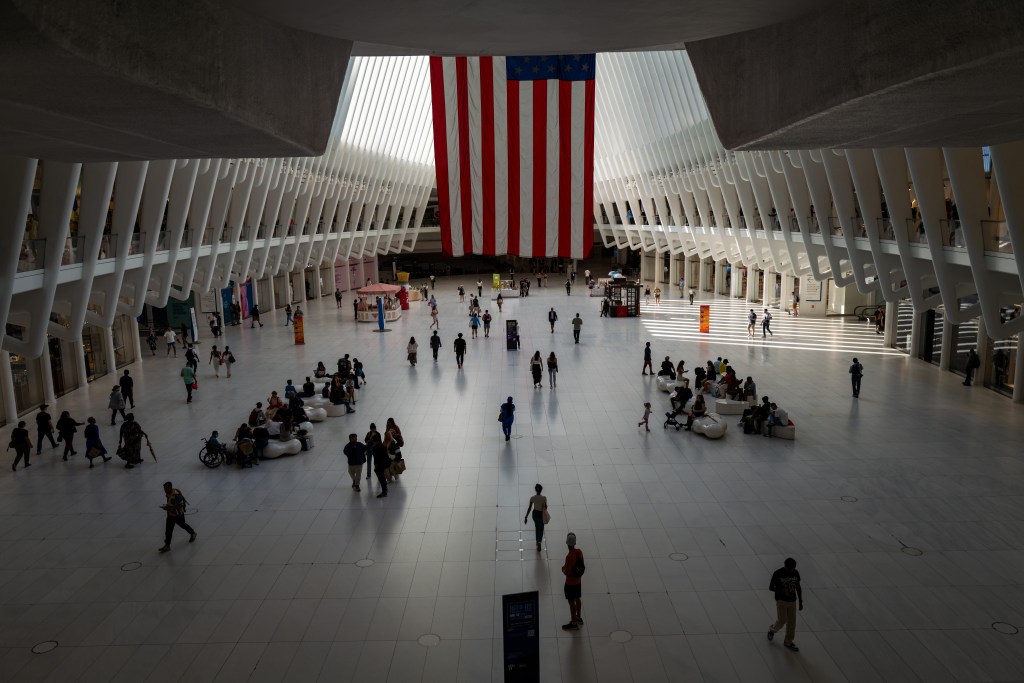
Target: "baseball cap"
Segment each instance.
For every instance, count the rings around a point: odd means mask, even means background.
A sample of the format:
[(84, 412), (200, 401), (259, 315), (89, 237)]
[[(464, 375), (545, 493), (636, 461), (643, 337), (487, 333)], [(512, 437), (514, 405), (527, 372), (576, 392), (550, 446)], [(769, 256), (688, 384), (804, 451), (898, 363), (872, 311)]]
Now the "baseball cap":
[(569, 532), (566, 538), (566, 542), (567, 546), (574, 547), (576, 544), (576, 536), (574, 532)]

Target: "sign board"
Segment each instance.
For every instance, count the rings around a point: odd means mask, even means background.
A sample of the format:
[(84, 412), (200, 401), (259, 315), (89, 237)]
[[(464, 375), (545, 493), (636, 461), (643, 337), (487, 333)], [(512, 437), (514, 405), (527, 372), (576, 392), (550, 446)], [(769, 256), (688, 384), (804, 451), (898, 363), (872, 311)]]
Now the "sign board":
[(537, 591), (502, 595), (504, 667), (504, 683), (540, 683), (539, 664), (539, 595)]
[(699, 329), (700, 333), (710, 333), (710, 305), (700, 305), (699, 321), (700, 327)]
[(822, 286), (821, 282), (817, 280), (810, 274), (804, 276), (803, 281), (803, 294), (802, 299), (805, 301), (815, 301), (820, 302), (822, 299)]
[(501, 275), (495, 272), (492, 276), (492, 289), (496, 290), (500, 290), (501, 286)]
[(519, 347), (519, 341), (518, 324), (517, 320), (506, 320), (506, 340), (507, 350), (517, 350)]
[(211, 313), (218, 312), (218, 294), (216, 290), (211, 290), (201, 294), (200, 299), (200, 310), (204, 313)]
[(304, 344), (304, 324), (302, 316), (295, 316), (293, 319), (293, 328), (294, 342), (296, 345), (300, 345)]

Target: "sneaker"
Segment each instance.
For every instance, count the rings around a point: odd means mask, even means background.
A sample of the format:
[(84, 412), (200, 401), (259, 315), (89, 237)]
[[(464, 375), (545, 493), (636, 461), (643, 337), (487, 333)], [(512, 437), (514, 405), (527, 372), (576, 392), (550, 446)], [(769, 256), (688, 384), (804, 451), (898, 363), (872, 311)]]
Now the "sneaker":
[(387, 497), (387, 492), (381, 492), (379, 495), (378, 493), (376, 497), (379, 498)]
[(562, 629), (567, 631), (572, 630), (578, 630), (579, 626), (574, 622), (570, 622), (570, 623), (562, 625)]
[(356, 492), (361, 492), (361, 490), (360, 486), (356, 485), (354, 488)]
[(189, 542), (189, 543), (193, 543), (196, 539), (197, 535), (197, 533), (193, 532), (190, 537)]
[(165, 544), (165, 545), (159, 548), (157, 552), (163, 553), (167, 552), (171, 549), (170, 546)]
[(769, 629), (767, 633), (767, 640), (772, 641), (774, 637), (775, 633), (773, 630)]
[(793, 643), (784, 644), (784, 646), (788, 649), (792, 651), (797, 652), (799, 651), (799, 648)]

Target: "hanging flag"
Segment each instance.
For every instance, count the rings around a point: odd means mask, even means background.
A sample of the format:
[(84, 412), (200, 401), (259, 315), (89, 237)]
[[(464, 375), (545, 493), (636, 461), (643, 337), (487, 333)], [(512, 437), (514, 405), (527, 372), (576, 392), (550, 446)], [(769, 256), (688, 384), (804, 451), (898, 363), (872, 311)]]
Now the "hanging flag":
[(593, 150), (594, 144), (595, 54), (574, 55), (504, 57), (430, 57), (434, 143), (443, 252), (457, 257), (465, 254), (579, 258), (588, 256), (593, 242)]

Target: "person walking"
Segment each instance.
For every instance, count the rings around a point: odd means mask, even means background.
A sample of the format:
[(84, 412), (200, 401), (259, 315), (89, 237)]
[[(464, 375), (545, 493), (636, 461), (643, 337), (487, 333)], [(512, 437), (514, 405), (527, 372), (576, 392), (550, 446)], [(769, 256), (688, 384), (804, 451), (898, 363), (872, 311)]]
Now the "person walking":
[(180, 490), (173, 487), (172, 482), (164, 482), (163, 488), (167, 503), (161, 506), (166, 512), (164, 545), (157, 551), (164, 553), (169, 551), (174, 527), (179, 526), (190, 534), (189, 543), (194, 542), (198, 534), (185, 520), (187, 501)]
[(642, 375), (646, 375), (648, 374), (647, 370), (650, 369), (650, 375), (655, 375), (653, 368), (652, 361), (652, 351), (650, 342), (646, 342), (644, 350), (644, 362), (642, 371)]
[(410, 341), (407, 345), (407, 359), (411, 366), (415, 367), (417, 361), (418, 345), (414, 337), (410, 337)]
[(176, 348), (177, 336), (175, 332), (168, 326), (163, 336), (167, 347), (167, 351), (166, 355), (169, 356), (173, 354), (176, 358)]
[(572, 284), (570, 279), (567, 279), (565, 283), (565, 287), (567, 294), (567, 296), (571, 296), (571, 290)]
[(341, 289), (337, 287), (334, 295), (336, 300), (336, 304), (337, 308), (341, 308), (342, 295), (340, 290)]
[(557, 313), (553, 307), (549, 311), (547, 316), (550, 327), (551, 334), (554, 334), (555, 324), (558, 319)]
[(364, 439), (364, 444), (366, 448), (367, 466), (367, 481), (371, 480), (373, 467), (372, 454), (373, 446), (378, 442), (382, 442), (383, 437), (377, 430), (375, 423), (371, 423), (369, 429)]
[(772, 319), (772, 316), (768, 308), (764, 308), (764, 314), (762, 320), (762, 337), (765, 338), (766, 334), (773, 336), (773, 333), (770, 328), (770, 324)]
[(157, 345), (157, 336), (154, 330), (150, 328), (147, 335), (147, 344), (149, 347), (153, 356), (155, 356)]
[(435, 289), (436, 283), (436, 277), (433, 273), (429, 276), (430, 284), (430, 288), (432, 292)]
[(372, 450), (373, 469), (381, 488), (381, 492), (377, 494), (377, 498), (387, 497), (388, 493), (388, 476), (391, 466), (391, 461), (387, 446), (382, 439), (378, 439), (373, 443)]
[(475, 310), (470, 316), (471, 338), (476, 340), (478, 337), (478, 331), (480, 324), (480, 318)]
[(530, 364), (530, 368), (533, 379), (534, 388), (542, 387), (543, 362), (539, 350), (537, 350), (531, 359)]
[(232, 366), (235, 362), (235, 358), (230, 350), (229, 346), (225, 345), (222, 354), (222, 362), (225, 366), (227, 379), (232, 377)]
[(86, 456), (89, 461), (89, 467), (93, 469), (94, 461), (97, 457), (102, 458), (103, 462), (107, 462), (113, 458), (107, 456), (107, 450), (102, 443), (98, 426), (94, 417), (90, 416), (87, 420), (87, 425), (84, 432), (86, 452)]
[(454, 343), (454, 349), (458, 368), (462, 370), (467, 342), (463, 337), (463, 333), (459, 333)]
[(784, 566), (773, 572), (768, 589), (774, 593), (777, 611), (777, 621), (771, 625), (767, 633), (767, 637), (769, 641), (773, 640), (775, 634), (785, 626), (786, 630), (783, 643), (786, 648), (795, 652), (800, 651), (794, 642), (797, 612), (803, 610), (802, 593), (799, 573), (796, 569), (797, 563), (792, 557), (785, 559)]
[(186, 364), (191, 367), (194, 373), (198, 374), (198, 354), (192, 345), (188, 345), (185, 352)]
[(362, 467), (366, 462), (366, 446), (358, 441), (358, 435), (353, 433), (349, 435), (349, 441), (344, 448), (343, 452), (347, 459), (349, 475), (352, 481), (352, 489), (357, 492), (361, 492), (360, 483), (360, 478)]
[(358, 296), (353, 299), (353, 305), (354, 321), (358, 321), (359, 304), (359, 300)]
[(430, 314), (432, 323), (428, 327), (429, 330), (432, 327), (439, 331), (438, 310), (436, 305), (431, 308), (431, 312)]
[(646, 431), (650, 433), (649, 424), (649, 418), (652, 412), (651, 402), (644, 402), (644, 411), (641, 420), (638, 424), (638, 426), (645, 426)]
[(749, 309), (749, 312), (747, 316), (748, 323), (747, 327), (747, 331), (748, 337), (754, 337), (754, 331), (757, 319), (757, 316), (753, 309)]
[(261, 314), (259, 308), (257, 304), (253, 304), (250, 309), (250, 319), (251, 321), (250, 328), (253, 328), (257, 323), (262, 329), (263, 325), (260, 319)]
[(573, 532), (568, 532), (566, 539), (566, 543), (568, 550), (566, 558), (561, 570), (565, 577), (564, 594), (568, 602), (570, 613), (570, 622), (562, 626), (562, 630), (578, 630), (583, 623), (581, 616), (581, 609), (582, 577), (585, 570), (583, 552), (576, 547), (577, 538)]
[(884, 331), (884, 312), (882, 306), (877, 306), (874, 313), (874, 318), (876, 335), (881, 335)]
[(557, 384), (558, 362), (555, 354), (552, 350), (547, 360), (547, 365), (549, 376), (549, 381), (551, 388), (556, 388)]
[(482, 280), (478, 279), (477, 284), (476, 282), (478, 292), (478, 296), (482, 296), (482, 284), (483, 286)]
[(515, 408), (513, 401), (513, 397), (509, 396), (506, 402), (500, 406), (499, 413), (499, 420), (502, 425), (502, 429), (506, 442), (510, 440), (512, 426), (514, 422)]
[(119, 380), (119, 387), (120, 385), (122, 395), (126, 403), (129, 403), (132, 409), (135, 409), (133, 387), (134, 389), (134, 379), (129, 375), (129, 370), (125, 369), (122, 376)]
[(285, 307), (286, 319), (285, 326), (291, 325), (294, 323), (293, 318), (293, 310), (289, 302)]
[(137, 465), (142, 463), (141, 452), (141, 440), (145, 436), (147, 445), (151, 445), (148, 435), (144, 432), (139, 424), (135, 421), (133, 413), (128, 413), (120, 428), (118, 447), (118, 453), (126, 462), (125, 468), (130, 469)]
[(117, 413), (120, 412), (122, 419), (125, 419), (125, 402), (120, 385), (115, 385), (110, 394), (108, 401), (108, 407), (111, 411), (111, 426), (115, 426)]
[(436, 363), (438, 360), (438, 354), (441, 347), (442, 343), (438, 335), (437, 331), (434, 331), (429, 341), (429, 345), (432, 351), (433, 361)]
[(660, 305), (660, 300), (662, 291), (660, 287), (656, 287), (654, 291), (655, 303), (656, 305)]
[(217, 346), (213, 346), (209, 358), (209, 364), (213, 366), (215, 376), (219, 378), (219, 368), (223, 361), (221, 352), (217, 350)]
[(32, 466), (29, 461), (32, 445), (25, 421), (19, 421), (16, 428), (11, 432), (10, 443), (8, 450), (13, 447), (15, 451), (15, 459), (12, 465), (12, 471), (16, 471), (18, 463), (24, 460), (24, 467)]
[(853, 397), (859, 397), (861, 387), (861, 383), (863, 375), (863, 366), (855, 356), (849, 370), (851, 378)]
[(574, 344), (579, 344), (580, 334), (583, 323), (582, 319), (577, 311), (575, 316), (571, 322), (573, 329)]
[(679, 297), (682, 298), (685, 292), (685, 279), (681, 277), (679, 281), (678, 287), (679, 291)]
[(689, 304), (692, 306), (694, 302), (695, 292), (695, 290), (691, 287), (688, 291)]
[(195, 387), (196, 381), (196, 377), (195, 372), (190, 365), (185, 365), (181, 370), (180, 374), (187, 392), (187, 399), (186, 403), (192, 403), (192, 392)]
[(45, 403), (39, 406), (39, 411), (35, 416), (37, 428), (37, 437), (36, 448), (37, 455), (41, 453), (43, 439), (48, 438), (52, 446), (56, 449), (57, 443), (53, 437), (53, 425), (51, 416), (46, 410), (49, 406)]
[(492, 317), (488, 310), (485, 311), (482, 318), (484, 333), (484, 337), (488, 339), (492, 320)]
[(529, 499), (528, 508), (524, 517), (524, 525), (531, 514), (535, 528), (536, 550), (541, 553), (544, 533), (544, 526), (550, 518), (550, 516), (547, 511), (548, 506), (546, 496), (542, 495), (543, 486), (538, 483), (534, 486), (536, 494)]
[(966, 386), (971, 386), (974, 373), (980, 366), (980, 359), (975, 349), (972, 348), (969, 352), (965, 367), (965, 372), (966, 376), (963, 385)]

